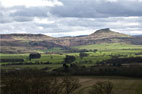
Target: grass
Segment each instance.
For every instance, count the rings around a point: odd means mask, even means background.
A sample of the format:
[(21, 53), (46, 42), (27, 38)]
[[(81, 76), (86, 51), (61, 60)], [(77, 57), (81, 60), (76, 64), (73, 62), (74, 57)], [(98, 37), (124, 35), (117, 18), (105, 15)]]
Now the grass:
[[(111, 56), (128, 57), (133, 57), (142, 56), (142, 55), (134, 55), (137, 53), (142, 53), (142, 46), (131, 45), (127, 44), (114, 43), (112, 44), (98, 44), (82, 46), (78, 46), (77, 48), (82, 49), (98, 49), (98, 51), (96, 52), (86, 52), (90, 55), (89, 56), (82, 58), (79, 57), (79, 53), (70, 53), (54, 54), (46, 54), (42, 53), (41, 56), (41, 58), (37, 59), (33, 59), (30, 61), (28, 57), (29, 55), (28, 53), (22, 54), (0, 54), (0, 58), (3, 59), (14, 59), (12, 58), (19, 59), (24, 59), (24, 63), (32, 62), (33, 63), (43, 62), (44, 63), (49, 62), (53, 64), (50, 64), (50, 67), (53, 67), (57, 65), (61, 66), (63, 62), (66, 55), (72, 55), (76, 57), (76, 61), (75, 59), (74, 63), (81, 64), (87, 66), (93, 65), (97, 63), (95, 62), (100, 62), (111, 58)], [(14, 65), (10, 66), (11, 65), (7, 66), (2, 66), (2, 68), (6, 68), (6, 69), (10, 68), (14, 68), (14, 66), (22, 68), (27, 67), (32, 68), (36, 67), (43, 68), (45, 66), (46, 68), (46, 65)], [(0, 62), (1, 65), (10, 63), (12, 62)], [(61, 50), (58, 48), (52, 48), (55, 50)]]
[(114, 50), (118, 49), (116, 50), (123, 49), (141, 49), (142, 51), (142, 45), (135, 45), (120, 43), (103, 43), (101, 44), (97, 44), (89, 45), (77, 46), (73, 48), (86, 49), (90, 50), (91, 48), (91, 50), (95, 49), (102, 50), (111, 50), (116, 49)]
[(56, 47), (49, 49), (46, 51), (49, 53), (55, 52), (58, 53), (56, 52), (61, 53), (63, 52), (62, 48)]

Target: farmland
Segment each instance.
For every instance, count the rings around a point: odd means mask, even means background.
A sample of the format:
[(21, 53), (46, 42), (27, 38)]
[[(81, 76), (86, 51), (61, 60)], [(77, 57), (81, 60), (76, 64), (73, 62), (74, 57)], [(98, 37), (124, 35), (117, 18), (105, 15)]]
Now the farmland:
[[(79, 57), (79, 53), (71, 53), (53, 54), (47, 54), (41, 53), (41, 58), (40, 58), (29, 60), (29, 53), (21, 54), (0, 54), (0, 58), (3, 59), (24, 59), (24, 61), (22, 65), (17, 65), (15, 64), (20, 62), (15, 62), (13, 65), (13, 62), (1, 62), (1, 65), (6, 65), (1, 67), (2, 69), (21, 68), (37, 68), (41, 69), (46, 67), (50, 67), (52, 69), (56, 68), (61, 67), (63, 62), (66, 55), (71, 55), (76, 57), (76, 59), (73, 63), (82, 65), (89, 66), (96, 64), (96, 63), (104, 61), (110, 59), (114, 56), (123, 58), (124, 57), (141, 57), (142, 55), (142, 46), (138, 45), (133, 45), (123, 44), (116, 43), (112, 44), (97, 44), (93, 45), (79, 46), (75, 47), (75, 48), (91, 50), (96, 49), (99, 51), (95, 52), (85, 52), (89, 55), (87, 57), (81, 58)], [(28, 65), (28, 63), (33, 63), (33, 65)], [(51, 64), (46, 64), (48, 62)], [(43, 64), (40, 64), (41, 63)], [(8, 64), (10, 65), (7, 65)]]
[(142, 49), (142, 46), (140, 45), (134, 45), (122, 43), (104, 43), (100, 44), (95, 44), (89, 45), (77, 46), (73, 48), (86, 49), (92, 49), (105, 50), (128, 50), (135, 49), (133, 50), (138, 49)]
[[(30, 88), (29, 82), (31, 84), (36, 83), (32, 81), (34, 81), (39, 80), (38, 76), (42, 82), (42, 79), (47, 79), (48, 82), (48, 80), (50, 75), (58, 75), (57, 77), (59, 78), (65, 74), (63, 73), (71, 74), (77, 79), (79, 80), (79, 84), (81, 84), (81, 86), (77, 89), (73, 91), (73, 94), (91, 94), (89, 93), (95, 83), (99, 82), (108, 81), (112, 83), (113, 85), (112, 94), (141, 94), (142, 92), (142, 81), (141, 76), (142, 68), (141, 66), (133, 67), (110, 66), (102, 65), (103, 66), (96, 65), (98, 64), (114, 58), (129, 58), (142, 57), (142, 46), (136, 45), (132, 45), (115, 43), (113, 44), (95, 44), (95, 45), (77, 46), (72, 48), (83, 49), (87, 49), (86, 53), (89, 55), (81, 58), (80, 56), (80, 52), (68, 53), (41, 53), (40, 52), (41, 56), (40, 58), (29, 59), (29, 54), (31, 53), (15, 54), (2, 54), (1, 52), (0, 56), (1, 60), (4, 59), (8, 60), (9, 59), (21, 59), (25, 61), (21, 62), (1, 62), (2, 75), (2, 81), (3, 85), (8, 84), (10, 80), (12, 84), (14, 79), (15, 80), (14, 85), (22, 86), (24, 84), (20, 84), (18, 79), (24, 79), (19, 81), (25, 81), (26, 83), (24, 87), (26, 86), (26, 87)], [(64, 69), (63, 63), (67, 55), (72, 56), (73, 56), (77, 59), (71, 63), (75, 64), (73, 68), (70, 63), (65, 66), (69, 66), (69, 70)], [(26, 92), (26, 90), (24, 91), (23, 88), (15, 86), (12, 90), (7, 92), (13, 92), (13, 89), (17, 92)], [(46, 72), (45, 76), (43, 77), (42, 78), (40, 71), (45, 72)], [(62, 49), (53, 49), (50, 51), (56, 50), (60, 51)], [(39, 85), (41, 85), (40, 82), (33, 88), (35, 88)], [(3, 92), (6, 92), (7, 90), (3, 89), (2, 87)], [(16, 91), (18, 87), (19, 90), (21, 89), (21, 91), (17, 91)], [(34, 71), (27, 71), (25, 70), (29, 70), (29, 69)], [(44, 89), (44, 87), (40, 88), (38, 89)], [(35, 76), (32, 78), (31, 75)], [(12, 75), (7, 75), (8, 73)], [(35, 80), (30, 80), (33, 79), (34, 77)], [(24, 71), (20, 73), (20, 71)], [(19, 78), (17, 78), (18, 76), (19, 74)], [(23, 77), (23, 75), (25, 76), (27, 77)], [(13, 86), (9, 87), (9, 88), (13, 87)], [(33, 91), (35, 90), (37, 89), (33, 89)], [(24, 72), (26, 71), (27, 73)]]

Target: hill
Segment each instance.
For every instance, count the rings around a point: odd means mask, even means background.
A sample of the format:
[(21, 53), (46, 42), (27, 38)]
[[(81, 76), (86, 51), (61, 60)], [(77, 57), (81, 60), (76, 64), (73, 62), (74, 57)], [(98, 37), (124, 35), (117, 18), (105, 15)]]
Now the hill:
[(125, 34), (120, 33), (113, 31), (108, 28), (106, 28), (104, 29), (97, 30), (97, 31), (90, 35), (88, 35), (96, 38), (107, 38), (120, 37), (131, 37)]
[(142, 43), (142, 37), (140, 36), (131, 36), (124, 34), (116, 32), (113, 31), (108, 28), (104, 28), (106, 29), (101, 29), (89, 35), (82, 36), (70, 37), (66, 37), (56, 38), (48, 36), (41, 34), (2, 34), (0, 35), (1, 47), (0, 53), (21, 53), (38, 52), (47, 52), (49, 49), (51, 52), (51, 48), (53, 50), (54, 48), (59, 50), (66, 50), (70, 49), (70, 47), (85, 45), (99, 44), (104, 43), (123, 43), (130, 44), (141, 45)]
[(41, 34), (2, 34), (0, 35), (1, 41), (7, 41), (20, 40), (24, 40), (22, 41), (26, 40), (29, 41), (27, 40), (32, 41), (30, 40), (35, 41), (48, 40), (50, 40), (54, 38), (52, 37)]
[(68, 37), (60, 38), (58, 42), (59, 43), (65, 46), (75, 46), (86, 45), (91, 44), (106, 43), (114, 43), (118, 42), (116, 43), (121, 42), (126, 43), (130, 43), (132, 42), (128, 40), (133, 37), (125, 34), (124, 34), (112, 31), (108, 28), (105, 29), (102, 29), (98, 30), (95, 32), (89, 35), (83, 36), (77, 37), (79, 36), (75, 37)]
[(1, 44), (1, 48), (0, 53), (22, 53), (37, 52), (41, 52), (39, 53), (46, 52), (48, 49), (55, 48), (53, 47), (57, 48), (57, 47), (61, 49), (65, 49), (63, 50), (67, 49), (67, 48), (61, 45), (57, 44), (53, 42), (50, 41), (57, 40), (57, 39), (52, 37), (41, 34), (1, 34), (0, 37)]

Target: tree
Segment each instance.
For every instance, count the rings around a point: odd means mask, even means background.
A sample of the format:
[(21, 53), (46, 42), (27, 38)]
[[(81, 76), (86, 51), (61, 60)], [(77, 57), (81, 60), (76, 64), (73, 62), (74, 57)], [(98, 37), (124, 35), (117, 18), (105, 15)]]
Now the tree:
[(87, 53), (83, 52), (82, 52), (79, 54), (80, 58), (87, 57), (89, 55)]
[(36, 58), (40, 58), (42, 56), (38, 53), (31, 53), (29, 56), (29, 58), (30, 60)]
[(75, 61), (76, 60), (75, 56), (71, 56), (67, 55), (66, 56), (64, 60), (65, 63), (71, 63)]
[(92, 94), (111, 94), (112, 93), (113, 85), (112, 83), (108, 81), (103, 81), (105, 82), (98, 82), (94, 85), (93, 86), (89, 93)]

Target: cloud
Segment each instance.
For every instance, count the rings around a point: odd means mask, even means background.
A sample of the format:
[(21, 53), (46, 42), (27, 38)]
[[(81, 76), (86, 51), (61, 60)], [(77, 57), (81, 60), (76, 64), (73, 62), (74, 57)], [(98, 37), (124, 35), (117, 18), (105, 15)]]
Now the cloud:
[(111, 17), (128, 16), (142, 16), (142, 2), (139, 0), (61, 0), (61, 2), (65, 5), (63, 6), (59, 6), (52, 8), (52, 10), (51, 12), (55, 15), (62, 17), (83, 17), (87, 18), (102, 17)]
[(25, 22), (16, 22), (10, 23), (0, 24), (1, 31), (4, 31), (0, 33), (17, 33), (21, 32), (28, 33), (32, 33), (36, 34), (40, 33), (50, 35), (54, 37), (69, 36), (85, 35), (90, 34), (94, 32), (99, 29), (106, 28), (110, 28), (115, 31), (127, 34), (132, 34), (130, 35), (137, 34), (142, 34), (142, 26), (141, 28), (142, 22), (142, 17), (118, 17), (100, 18), (75, 18), (73, 17), (69, 18), (49, 17), (47, 18), (34, 18), (34, 20), (33, 21)]
[(1, 0), (1, 4), (5, 7), (9, 7), (18, 6), (22, 6), (31, 7), (44, 6), (54, 7), (55, 6), (60, 6), (63, 4), (57, 0)]
[(15, 9), (16, 11), (12, 13), (10, 13), (10, 16), (14, 16), (12, 17), (17, 16), (30, 17), (37, 17), (35, 16), (42, 17), (47, 17), (50, 13), (49, 12), (49, 8), (47, 7), (31, 7), (29, 8), (23, 7), (19, 9), (16, 8), (18, 7), (11, 9), (11, 10)]
[[(68, 17), (87, 18), (95, 18), (114, 17), (118, 17), (123, 16), (121, 17), (138, 16), (142, 16), (142, 1), (140, 0), (59, 0), (27, 0), (20, 0), (20, 4), (19, 2), (18, 4), (19, 0), (1, 0), (0, 9), (1, 9), (0, 14), (0, 15), (2, 19), (0, 22), (4, 23), (9, 22), (13, 21), (11, 20), (21, 21), (21, 22), (25, 21), (29, 21), (34, 19), (34, 17), (47, 17), (51, 16), (64, 17)], [(49, 4), (53, 5), (52, 8), (51, 6), (45, 4)], [(46, 5), (41, 5), (44, 4)], [(27, 7), (28, 6), (30, 7)]]
[(39, 18), (35, 17), (34, 20), (35, 23), (44, 24), (54, 24), (56, 22), (53, 20), (43, 18)]
[(84, 35), (93, 33), (96, 30), (104, 28), (110, 28), (115, 31), (128, 34), (142, 34), (142, 9), (142, 0), (19, 0), (0, 0), (0, 31), (1, 29), (0, 34), (15, 33), (33, 33), (35, 34), (40, 33), (50, 35), (56, 37), (65, 36), (69, 36)]

